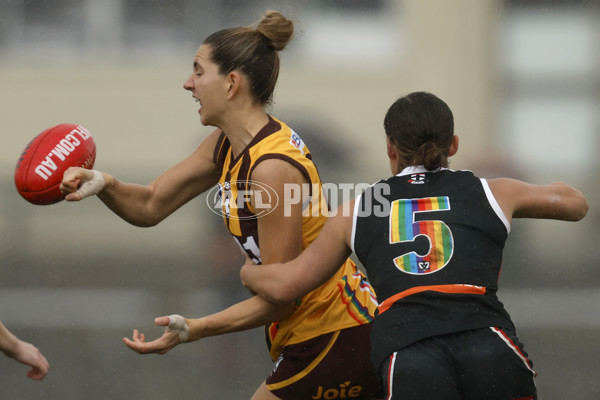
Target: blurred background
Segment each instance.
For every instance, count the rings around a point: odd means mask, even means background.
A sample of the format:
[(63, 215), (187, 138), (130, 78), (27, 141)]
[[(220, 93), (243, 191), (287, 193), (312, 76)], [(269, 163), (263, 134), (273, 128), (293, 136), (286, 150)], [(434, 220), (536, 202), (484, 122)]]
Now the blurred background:
[(594, 242), (598, 235), (600, 100), (600, 2), (577, 0), (306, 0), (302, 1), (234, 0), (0, 0), (0, 236), (0, 320), (20, 338), (36, 344), (51, 363), (50, 373), (42, 383), (25, 378), (26, 367), (0, 356), (0, 399), (247, 399), (273, 368), (261, 329), (211, 338), (178, 347), (164, 356), (139, 356), (119, 341), (136, 327), (153, 339), (163, 332), (153, 325), (153, 317), (177, 313), (194, 318), (217, 311), (249, 296), (239, 282), (240, 257), (219, 216), (210, 212), (205, 195), (193, 200), (155, 228), (136, 228), (122, 221), (94, 197), (77, 204), (30, 205), (14, 190), (13, 169), (23, 148), (40, 131), (63, 122), (79, 123), (93, 133), (97, 146), (96, 167), (125, 181), (145, 184), (191, 153), (212, 128), (200, 125), (196, 103), (181, 86), (191, 72), (193, 55), (205, 37), (221, 28), (253, 24), (271, 7), (296, 21), (296, 38), (282, 54), (282, 69), (271, 113), (291, 125), (311, 148), (324, 182), (369, 183), (389, 175), (382, 124), (386, 110), (397, 97), (415, 90), (433, 91), (453, 108), (461, 149), (450, 167), (471, 170), (483, 177), (509, 176), (539, 183), (564, 180), (583, 191), (590, 203), (589, 215), (582, 222), (516, 221), (508, 241), (499, 292), (539, 373), (537, 383), (541, 399), (591, 399), (600, 396), (600, 270)]

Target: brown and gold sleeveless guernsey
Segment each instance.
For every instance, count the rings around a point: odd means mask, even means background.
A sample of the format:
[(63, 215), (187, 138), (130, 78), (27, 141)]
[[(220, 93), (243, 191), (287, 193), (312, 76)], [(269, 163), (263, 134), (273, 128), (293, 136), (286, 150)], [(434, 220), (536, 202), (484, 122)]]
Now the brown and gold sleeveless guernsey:
[[(274, 158), (286, 161), (301, 171), (312, 189), (311, 196), (320, 200), (307, 202), (307, 207), (316, 206), (321, 210), (304, 209), (302, 227), (304, 249), (318, 236), (327, 218), (320, 205), (325, 201), (322, 194), (321, 181), (308, 149), (298, 134), (282, 122), (270, 116), (269, 121), (238, 156), (234, 158), (227, 137), (222, 133), (214, 152), (214, 160), (221, 170), (219, 185), (224, 221), (229, 231), (249, 257), (257, 263), (261, 263), (257, 223), (257, 216), (251, 208), (249, 201), (243, 201), (249, 190), (253, 170), (261, 161)], [(333, 277), (320, 287), (299, 299), (296, 312), (285, 320), (269, 324), (267, 331), (267, 340), (269, 344), (271, 357), (276, 360), (284, 346), (298, 343), (338, 330), (372, 322), (377, 305), (374, 290), (352, 261), (348, 259)], [(283, 206), (283, 198), (279, 197), (279, 206)], [(260, 185), (260, 181), (253, 184)]]

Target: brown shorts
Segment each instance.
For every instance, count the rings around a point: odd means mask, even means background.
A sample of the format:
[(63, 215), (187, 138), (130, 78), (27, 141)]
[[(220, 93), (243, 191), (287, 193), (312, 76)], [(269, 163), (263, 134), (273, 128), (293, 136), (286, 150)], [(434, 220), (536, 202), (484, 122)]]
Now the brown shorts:
[(384, 397), (379, 380), (370, 360), (370, 341), (371, 323), (331, 333), (297, 344), (284, 347), (281, 355), (273, 371), (266, 381), (267, 386), (273, 394), (284, 400), (328, 399), (379, 399)]

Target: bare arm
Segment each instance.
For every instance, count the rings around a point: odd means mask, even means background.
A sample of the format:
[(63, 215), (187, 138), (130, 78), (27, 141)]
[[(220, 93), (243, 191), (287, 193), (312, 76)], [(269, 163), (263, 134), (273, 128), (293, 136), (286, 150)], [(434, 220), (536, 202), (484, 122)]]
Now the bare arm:
[(533, 185), (517, 180), (505, 178), (487, 180), (490, 188), (507, 218), (534, 218), (553, 219), (569, 221), (578, 221), (586, 215), (589, 205), (581, 192), (566, 184), (557, 182), (545, 185)]
[[(242, 268), (241, 279), (246, 286), (273, 302), (288, 301), (311, 291), (330, 278), (350, 253), (351, 243), (352, 217), (344, 216), (341, 205), (335, 217), (330, 218), (316, 240), (298, 257), (292, 261), (282, 264), (256, 266), (246, 265)], [(567, 185), (560, 183), (545, 185), (532, 185), (519, 181), (502, 178), (488, 181), (493, 192), (507, 218), (549, 218), (575, 221), (584, 217), (588, 208), (587, 202), (581, 193)], [(353, 209), (353, 201), (348, 209)]]
[(15, 336), (0, 322), (0, 351), (4, 352), (8, 357), (12, 356), (12, 352), (17, 347), (19, 339)]
[[(104, 185), (98, 196), (112, 211), (131, 224), (138, 226), (154, 226), (191, 199), (213, 186), (218, 180), (218, 170), (213, 160), (213, 152), (221, 131), (217, 130), (207, 137), (191, 155), (159, 176), (147, 186), (121, 182), (109, 174), (103, 173)], [(78, 201), (83, 199), (77, 191), (83, 181), (91, 179), (91, 171), (80, 168), (70, 168), (65, 173), (61, 185), (61, 189), (67, 201)]]
[(141, 354), (164, 354), (183, 342), (192, 342), (207, 337), (247, 330), (265, 325), (271, 322), (283, 319), (293, 312), (293, 303), (291, 310), (287, 306), (279, 307), (275, 306), (257, 295), (236, 304), (222, 311), (200, 318), (184, 318), (185, 325), (184, 329), (186, 338), (182, 341), (179, 330), (173, 328), (169, 316), (157, 317), (154, 322), (157, 326), (170, 327), (163, 332), (162, 336), (152, 341), (147, 342), (144, 334), (134, 328), (132, 338), (122, 338), (123, 342), (131, 349)]
[[(276, 321), (283, 320), (295, 311), (295, 297), (283, 302), (271, 303), (260, 296), (256, 295), (224, 310), (201, 318), (185, 319), (188, 343), (205, 337), (251, 329)], [(287, 216), (282, 203), (274, 209), (260, 209), (265, 204), (252, 197), (251, 206), (260, 215), (262, 211), (270, 211), (258, 219), (259, 246), (263, 263), (283, 262), (294, 259), (302, 250), (302, 203), (292, 205)], [(253, 172), (252, 181), (265, 184), (274, 190), (282, 202), (285, 184), (294, 183), (300, 184), (304, 182), (302, 174), (288, 163), (280, 160), (267, 160), (260, 163)], [(123, 339), (127, 346), (140, 353), (156, 353), (163, 354), (182, 342), (175, 332), (166, 329), (161, 338), (146, 343), (144, 335), (134, 330), (132, 340), (127, 338)], [(154, 322), (160, 326), (169, 326), (169, 317), (159, 317)], [(253, 192), (260, 189), (253, 186)]]
[(246, 264), (241, 271), (241, 278), (244, 285), (274, 303), (287, 302), (300, 297), (315, 289), (333, 276), (351, 252), (352, 215), (344, 215), (343, 208), (353, 210), (354, 200), (348, 205), (342, 205), (338, 207), (338, 211), (334, 217), (330, 217), (316, 240), (295, 259), (285, 263), (258, 266)]
[(23, 364), (30, 366), (32, 368), (27, 372), (27, 376), (35, 380), (40, 380), (44, 378), (48, 372), (49, 366), (48, 362), (46, 359), (36, 347), (29, 343), (20, 340), (13, 334), (0, 322), (0, 350), (7, 356), (13, 358)]
[[(266, 193), (261, 191), (261, 185), (253, 185), (251, 192), (259, 197), (251, 196), (251, 205), (257, 215), (261, 215), (258, 219), (258, 234), (261, 257), (263, 264), (282, 262), (292, 260), (302, 252), (302, 203), (292, 204), (287, 216), (283, 206), (284, 190), (284, 184), (301, 184), (305, 182), (304, 178), (298, 169), (285, 161), (273, 159), (260, 162), (253, 172), (251, 180), (267, 186), (277, 194), (281, 202), (273, 209), (264, 201), (259, 201), (266, 199)], [(284, 319), (294, 312), (296, 298), (291, 299), (287, 302), (271, 303), (258, 296), (254, 296), (218, 313), (202, 318), (199, 325), (204, 333), (199, 337), (210, 336), (253, 328)], [(193, 326), (190, 326), (191, 337), (195, 336)]]

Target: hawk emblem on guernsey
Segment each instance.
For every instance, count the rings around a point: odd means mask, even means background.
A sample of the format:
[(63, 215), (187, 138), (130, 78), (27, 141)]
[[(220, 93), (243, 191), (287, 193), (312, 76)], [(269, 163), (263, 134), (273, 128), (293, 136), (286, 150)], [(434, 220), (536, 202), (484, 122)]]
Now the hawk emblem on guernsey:
[(421, 173), (417, 174), (411, 174), (409, 179), (408, 182), (412, 184), (422, 184), (426, 183), (426, 178), (425, 174)]

